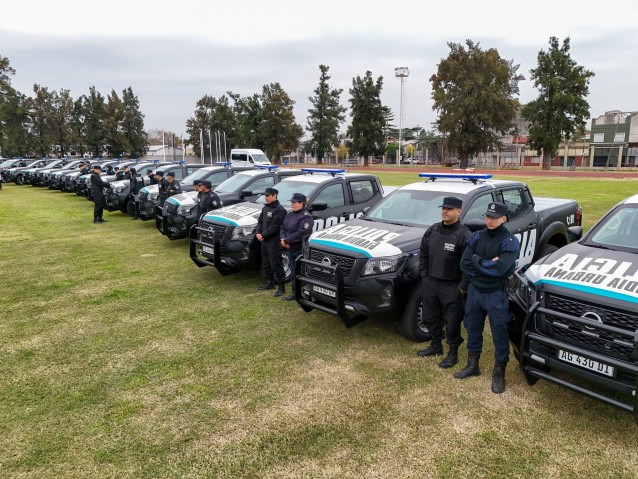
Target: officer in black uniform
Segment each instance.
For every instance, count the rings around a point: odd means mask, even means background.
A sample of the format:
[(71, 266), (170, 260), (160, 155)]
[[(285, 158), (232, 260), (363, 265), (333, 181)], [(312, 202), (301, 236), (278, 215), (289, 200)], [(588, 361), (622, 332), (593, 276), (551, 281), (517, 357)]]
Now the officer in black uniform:
[(153, 185), (158, 184), (158, 180), (156, 178), (153, 174), (153, 170), (151, 169), (147, 169), (147, 176), (149, 179), (149, 185)]
[(107, 165), (107, 169), (105, 173), (106, 173), (107, 176), (115, 175), (115, 170), (114, 170), (112, 165)]
[(114, 168), (115, 172), (115, 180), (118, 181), (123, 180), (124, 178), (124, 172), (120, 170), (121, 169), (117, 166)]
[(168, 189), (169, 181), (164, 178), (164, 172), (159, 170), (155, 174), (155, 179), (157, 180), (158, 188), (158, 198), (162, 207), (164, 203), (168, 196)]
[(207, 180), (203, 180), (199, 182), (200, 193), (199, 191), (198, 196), (198, 216), (221, 207), (221, 201), (219, 197), (215, 192), (211, 191), (212, 183)]
[(468, 337), (467, 347), (468, 351), (468, 362), (465, 368), (454, 374), (455, 378), (462, 379), (480, 374), (479, 360), (482, 349), (485, 318), (488, 315), (495, 351), (495, 363), (492, 376), (492, 393), (502, 393), (505, 389), (505, 369), (509, 359), (509, 339), (508, 328), (510, 320), (508, 297), (505, 288), (507, 279), (514, 271), (518, 257), (519, 241), (504, 225), (507, 220), (507, 207), (504, 203), (494, 202), (489, 204), (485, 216), (486, 229), (473, 233), (462, 256), (460, 268), (470, 277), (464, 322)]
[(291, 273), (291, 284), (292, 294), (286, 296), (282, 299), (288, 301), (295, 299), (295, 284), (294, 279), (296, 260), (301, 256), (304, 243), (312, 233), (314, 221), (312, 216), (305, 207), (307, 197), (300, 193), (294, 193), (290, 199), (292, 211), (287, 213), (280, 232), (280, 239), (281, 247), (287, 251)]
[(89, 174), (91, 171), (89, 167), (89, 163), (87, 162), (82, 162), (80, 165), (80, 174), (83, 175)]
[(123, 175), (124, 175), (123, 179), (126, 180), (130, 180), (131, 176), (131, 171), (128, 166), (125, 166), (123, 169)]
[(262, 265), (266, 276), (266, 282), (257, 289), (264, 290), (269, 290), (275, 288), (274, 284), (277, 283), (278, 289), (273, 296), (279, 297), (285, 294), (285, 275), (282, 263), (282, 253), (279, 238), (280, 230), (287, 212), (277, 199), (278, 191), (277, 189), (269, 187), (264, 192), (266, 203), (259, 216), (255, 236), (257, 240), (261, 242)]
[(458, 362), (458, 349), (463, 340), (461, 333), (461, 325), (463, 318), (463, 298), (469, 281), (460, 268), (460, 261), (471, 232), (459, 219), (461, 214), (462, 202), (460, 198), (450, 196), (443, 199), (441, 210), (442, 221), (429, 227), (423, 236), (420, 248), (419, 265), (423, 289), (422, 312), (424, 323), (433, 338), (429, 347), (416, 353), (422, 357), (440, 355), (444, 352), (442, 342), (444, 335), (449, 346), (448, 354), (439, 365), (442, 368), (450, 368)]
[(169, 183), (167, 188), (168, 196), (173, 196), (179, 194), (183, 193), (182, 192), (181, 186), (179, 182), (175, 180), (175, 173), (171, 171), (167, 174)]
[(100, 174), (102, 169), (100, 165), (97, 164), (93, 166), (93, 172), (91, 173), (90, 180), (91, 187), (94, 204), (94, 223), (103, 223), (108, 222), (102, 218), (105, 200), (103, 189), (111, 187), (109, 183), (102, 180)]
[(133, 208), (132, 215), (133, 213), (132, 220), (139, 220), (139, 203), (136, 199), (136, 196), (145, 185), (144, 180), (141, 174), (137, 173), (136, 168), (131, 168), (130, 171), (131, 176), (129, 181), (130, 187), (130, 203)]

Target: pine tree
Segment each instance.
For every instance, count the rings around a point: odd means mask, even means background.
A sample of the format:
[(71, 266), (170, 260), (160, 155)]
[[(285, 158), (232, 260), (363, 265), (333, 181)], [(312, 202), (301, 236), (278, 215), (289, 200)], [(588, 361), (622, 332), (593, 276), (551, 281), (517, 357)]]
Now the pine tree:
[(276, 163), (280, 162), (282, 155), (297, 149), (300, 140), (303, 134), (303, 128), (295, 122), (293, 110), (294, 102), (282, 88), (279, 83), (263, 85), (261, 99), (261, 122), (258, 128), (258, 133), (267, 154)]

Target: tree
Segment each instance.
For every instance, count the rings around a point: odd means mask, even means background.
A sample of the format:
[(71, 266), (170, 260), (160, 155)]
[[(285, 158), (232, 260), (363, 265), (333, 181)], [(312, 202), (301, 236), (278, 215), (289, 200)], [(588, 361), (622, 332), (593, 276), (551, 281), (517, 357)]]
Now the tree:
[(66, 89), (62, 89), (58, 92), (54, 90), (51, 94), (51, 102), (49, 122), (50, 131), (50, 135), (57, 154), (62, 157), (66, 156), (69, 149), (75, 146), (77, 148), (74, 144), (73, 123), (74, 101), (70, 95), (70, 91)]
[(104, 97), (92, 86), (89, 91), (89, 96), (84, 96), (84, 101), (83, 110), (85, 122), (85, 138), (84, 142), (96, 158), (102, 156), (105, 146), (105, 135), (104, 120), (106, 117), (106, 103)]
[(279, 83), (269, 84), (262, 87), (261, 104), (261, 116), (262, 120), (258, 128), (258, 135), (262, 139), (266, 153), (278, 164), (284, 154), (297, 149), (300, 140), (303, 134), (303, 128), (295, 122), (293, 110), (294, 102), (282, 88)]
[(41, 157), (47, 156), (51, 150), (51, 146), (53, 141), (52, 128), (51, 129), (53, 115), (51, 110), (53, 94), (45, 87), (35, 84), (33, 87), (34, 96), (27, 100), (29, 107), (29, 125), (31, 144), (31, 151)]
[(523, 107), (522, 113), (529, 123), (528, 145), (539, 152), (543, 152), (542, 169), (550, 169), (550, 161), (555, 155), (562, 140), (569, 141), (579, 129), (584, 127), (586, 120), (589, 116), (589, 105), (585, 98), (589, 93), (589, 82), (594, 73), (577, 64), (570, 56), (570, 39), (566, 37), (560, 47), (557, 37), (551, 37), (549, 41), (550, 46), (547, 52), (541, 50), (537, 57), (537, 67), (531, 70), (531, 78), (540, 93), (536, 99)]
[(106, 108), (106, 115), (104, 118), (104, 131), (105, 147), (109, 156), (114, 157), (122, 157), (126, 149), (125, 138), (122, 126), (124, 115), (124, 108), (123, 103), (116, 91), (112, 90), (107, 99)]
[(131, 158), (138, 158), (145, 155), (148, 150), (148, 138), (144, 128), (144, 115), (141, 113), (139, 100), (130, 86), (122, 91), (122, 103), (124, 111), (124, 115), (122, 121), (122, 128), (126, 150)]
[(260, 98), (257, 93), (250, 97), (241, 98), (231, 92), (227, 92), (235, 102), (234, 108), (236, 119), (237, 130), (236, 132), (238, 139), (235, 145), (240, 146), (247, 146), (264, 150), (265, 147), (258, 133), (260, 124), (262, 120), (262, 107)]
[(448, 57), (439, 63), (437, 71), (430, 79), (432, 86), (433, 109), (439, 113), (436, 122), (437, 129), (447, 136), (448, 147), (459, 153), (461, 168), (467, 167), (469, 157), (480, 152), (489, 151), (500, 146), (500, 137), (506, 134), (512, 129), (516, 111), (519, 105), (514, 95), (519, 93), (518, 83), (525, 77), (516, 73), (519, 66), (501, 58), (496, 49), (482, 50), (479, 43), (475, 44), (470, 39), (466, 40), (467, 50), (460, 44), (448, 43), (450, 50)]
[(340, 105), (340, 96), (343, 91), (342, 89), (330, 89), (327, 81), (331, 78), (328, 74), (329, 67), (320, 64), (319, 68), (321, 73), (318, 86), (314, 91), (315, 97), (308, 97), (313, 107), (308, 110), (309, 115), (308, 120), (307, 129), (311, 136), (311, 141), (313, 145), (314, 153), (319, 164), (323, 163), (324, 154), (332, 150), (332, 146), (337, 144), (338, 130), (340, 125), (345, 119), (346, 108)]
[(384, 133), (387, 127), (388, 109), (382, 105), (380, 97), (383, 84), (383, 78), (379, 77), (374, 82), (371, 71), (367, 71), (363, 79), (358, 76), (354, 78), (352, 87), (349, 91), (350, 97), (352, 123), (348, 129), (348, 134), (351, 138), (353, 151), (364, 158), (364, 166), (369, 166), (369, 157), (382, 154), (386, 139)]

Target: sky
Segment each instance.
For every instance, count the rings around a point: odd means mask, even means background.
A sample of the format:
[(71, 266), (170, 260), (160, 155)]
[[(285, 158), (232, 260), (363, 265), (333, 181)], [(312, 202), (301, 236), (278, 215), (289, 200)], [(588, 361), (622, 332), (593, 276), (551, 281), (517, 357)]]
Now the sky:
[(140, 108), (145, 117), (145, 128), (172, 131), (178, 136), (186, 132), (186, 120), (194, 115), (197, 101), (207, 94), (218, 98), (230, 91), (244, 97), (260, 93), (264, 84), (279, 83), (294, 102), (295, 120), (305, 128), (310, 101), (318, 84), (321, 64), (329, 66), (330, 88), (342, 89), (341, 104), (348, 108), (353, 78), (372, 72), (373, 78), (383, 77), (382, 102), (393, 110), (398, 125), (401, 102), (401, 81), (395, 77), (395, 67), (408, 67), (410, 72), (403, 84), (403, 128), (418, 126), (430, 130), (437, 114), (432, 109), (430, 77), (436, 72), (438, 64), (449, 54), (448, 42), (463, 43), (469, 38), (484, 49), (496, 48), (501, 57), (520, 65), (518, 71), (526, 78), (519, 83), (521, 103), (529, 102), (538, 95), (530, 78), (530, 69), (536, 67), (538, 51), (548, 49), (549, 37), (571, 38), (571, 57), (596, 75), (590, 81), (590, 114), (594, 118), (609, 110), (638, 111), (637, 71), (638, 67), (638, 3), (634, 0), (599, 1), (543, 0), (516, 2), (498, 0), (438, 2), (407, 0), (396, 2), (332, 0), (311, 3), (288, 0), (137, 1), (82, 2), (74, 0), (21, 0), (4, 3), (0, 10), (0, 56), (7, 57), (16, 73), (11, 79), (13, 88), (31, 96), (35, 83), (53, 90), (69, 89), (75, 99), (94, 86), (105, 96), (131, 86), (140, 101)]

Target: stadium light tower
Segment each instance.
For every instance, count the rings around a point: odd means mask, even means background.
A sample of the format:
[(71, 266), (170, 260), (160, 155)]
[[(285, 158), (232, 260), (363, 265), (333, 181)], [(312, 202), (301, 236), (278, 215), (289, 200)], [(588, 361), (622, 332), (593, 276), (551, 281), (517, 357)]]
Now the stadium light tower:
[(401, 84), (400, 95), (400, 101), (399, 124), (399, 138), (397, 154), (396, 160), (397, 166), (400, 165), (402, 138), (403, 109), (404, 88), (404, 84), (405, 80), (409, 75), (409, 68), (405, 67), (396, 67), (395, 70), (395, 76), (400, 79)]

